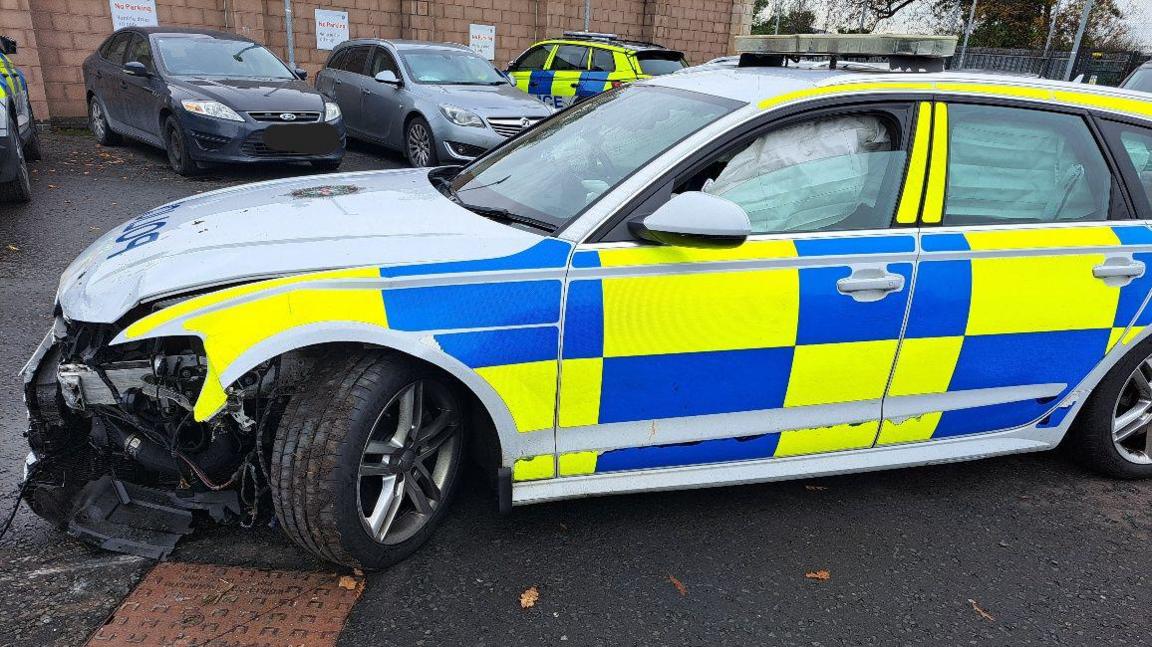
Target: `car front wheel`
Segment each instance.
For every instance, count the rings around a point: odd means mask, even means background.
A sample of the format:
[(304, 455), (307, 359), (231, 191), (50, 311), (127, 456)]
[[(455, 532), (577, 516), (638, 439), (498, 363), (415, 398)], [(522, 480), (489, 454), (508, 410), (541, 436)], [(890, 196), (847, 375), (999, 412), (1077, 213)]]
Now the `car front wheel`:
[(1072, 457), (1088, 467), (1111, 477), (1129, 479), (1152, 478), (1152, 339), (1147, 339), (1134, 348), (1110, 370), (1093, 392), (1079, 414), (1068, 439), (1067, 448)]
[(175, 172), (183, 176), (194, 175), (199, 169), (195, 161), (191, 159), (187, 146), (187, 140), (179, 123), (175, 117), (169, 117), (165, 123), (164, 138), (165, 148), (170, 166)]
[(292, 397), (284, 412), (274, 442), (270, 470), (272, 495), (277, 516), (286, 533), (298, 544), (325, 560), (370, 569), (382, 568), (403, 560), (425, 542), (442, 519), (459, 476), (464, 440), (461, 401), (454, 387), (435, 371), (396, 354), (372, 350), (335, 361), (311, 385)]
[(405, 149), (408, 160), (411, 165), (416, 168), (437, 166), (436, 139), (428, 122), (421, 117), (415, 117), (410, 120), (405, 129)]

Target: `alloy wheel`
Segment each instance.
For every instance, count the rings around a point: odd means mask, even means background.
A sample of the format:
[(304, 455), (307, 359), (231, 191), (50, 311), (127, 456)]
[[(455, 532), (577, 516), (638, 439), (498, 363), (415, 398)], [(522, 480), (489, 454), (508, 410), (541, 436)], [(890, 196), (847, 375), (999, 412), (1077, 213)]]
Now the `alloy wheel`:
[(98, 140), (103, 140), (106, 132), (106, 123), (104, 119), (102, 108), (98, 100), (93, 99), (90, 112), (90, 127)]
[(1152, 464), (1152, 356), (1140, 363), (1129, 377), (1122, 388), (1114, 409), (1112, 428), (1112, 440), (1119, 454), (1128, 461), (1139, 464)]
[(459, 418), (448, 388), (432, 380), (418, 380), (400, 390), (384, 408), (374, 423), (362, 453), (357, 480), (357, 500), (363, 528), (376, 542), (388, 545), (400, 543), (410, 538), (428, 523), (434, 512), (444, 502), (444, 491), (458, 455), (454, 445), (459, 442)]
[(427, 129), (420, 121), (416, 121), (409, 126), (408, 133), (408, 140), (407, 144), (409, 157), (414, 166), (419, 167), (427, 166), (431, 157), (431, 136)]

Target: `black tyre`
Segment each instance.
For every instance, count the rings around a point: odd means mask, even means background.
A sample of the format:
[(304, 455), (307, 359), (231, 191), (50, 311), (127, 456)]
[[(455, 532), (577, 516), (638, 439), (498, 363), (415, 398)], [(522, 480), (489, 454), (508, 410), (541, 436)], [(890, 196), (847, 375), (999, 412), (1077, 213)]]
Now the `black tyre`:
[(367, 351), (336, 361), (288, 403), (275, 438), (271, 462), (271, 490), (277, 516), (288, 537), (321, 558), (341, 564), (369, 569), (383, 568), (406, 558), (428, 539), (442, 519), (459, 477), (464, 441), (462, 399), (441, 375), (404, 357), (383, 351)]
[(435, 136), (427, 121), (418, 116), (411, 119), (405, 127), (405, 154), (410, 164), (414, 167), (430, 167), (438, 165), (437, 145)]
[(30, 177), (22, 146), (19, 145), (19, 138), (14, 113), (8, 112), (8, 130), (17, 145), (13, 146), (14, 153), (16, 157), (17, 169), (15, 178), (0, 184), (0, 203), (28, 203), (31, 199), (31, 190)]
[(89, 99), (89, 126), (98, 143), (103, 146), (117, 146), (121, 144), (122, 140), (121, 136), (113, 131), (108, 123), (107, 116), (102, 103), (97, 97), (94, 96)]
[(337, 160), (315, 160), (310, 162), (312, 167), (321, 172), (335, 172), (341, 167), (342, 159)]
[(42, 150), (39, 135), (39, 130), (36, 124), (35, 118), (31, 108), (31, 104), (29, 103), (30, 136), (28, 140), (24, 145), (24, 156), (27, 161), (33, 162), (42, 160)]
[(188, 142), (177, 119), (170, 116), (166, 121), (164, 131), (164, 137), (165, 149), (170, 166), (177, 173), (183, 176), (191, 176), (196, 174), (199, 170), (197, 163), (190, 157), (188, 149)]
[(1114, 478), (1135, 479), (1152, 477), (1152, 356), (1152, 338), (1139, 344), (1114, 366), (1097, 386), (1078, 415), (1064, 446), (1069, 455), (1087, 467)]

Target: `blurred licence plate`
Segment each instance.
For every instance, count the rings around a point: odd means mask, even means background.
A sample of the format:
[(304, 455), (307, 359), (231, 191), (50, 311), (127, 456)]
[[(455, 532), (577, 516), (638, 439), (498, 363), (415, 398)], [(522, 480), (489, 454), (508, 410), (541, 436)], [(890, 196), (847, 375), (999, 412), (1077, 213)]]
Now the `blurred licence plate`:
[(329, 124), (299, 124), (295, 125), (272, 125), (263, 130), (263, 141), (268, 148), (280, 152), (302, 154), (312, 154), (319, 155), (334, 152), (339, 146), (339, 134), (336, 128)]

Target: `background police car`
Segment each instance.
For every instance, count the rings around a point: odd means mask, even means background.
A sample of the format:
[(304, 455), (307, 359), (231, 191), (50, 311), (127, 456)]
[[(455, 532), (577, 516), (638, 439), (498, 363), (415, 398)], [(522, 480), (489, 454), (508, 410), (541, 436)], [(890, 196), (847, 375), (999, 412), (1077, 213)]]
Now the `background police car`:
[(0, 36), (0, 202), (27, 202), (31, 197), (31, 188), (26, 161), (38, 161), (41, 157), (40, 146), (28, 93), (26, 80), (9, 57), (16, 53), (17, 43), (9, 38)]

